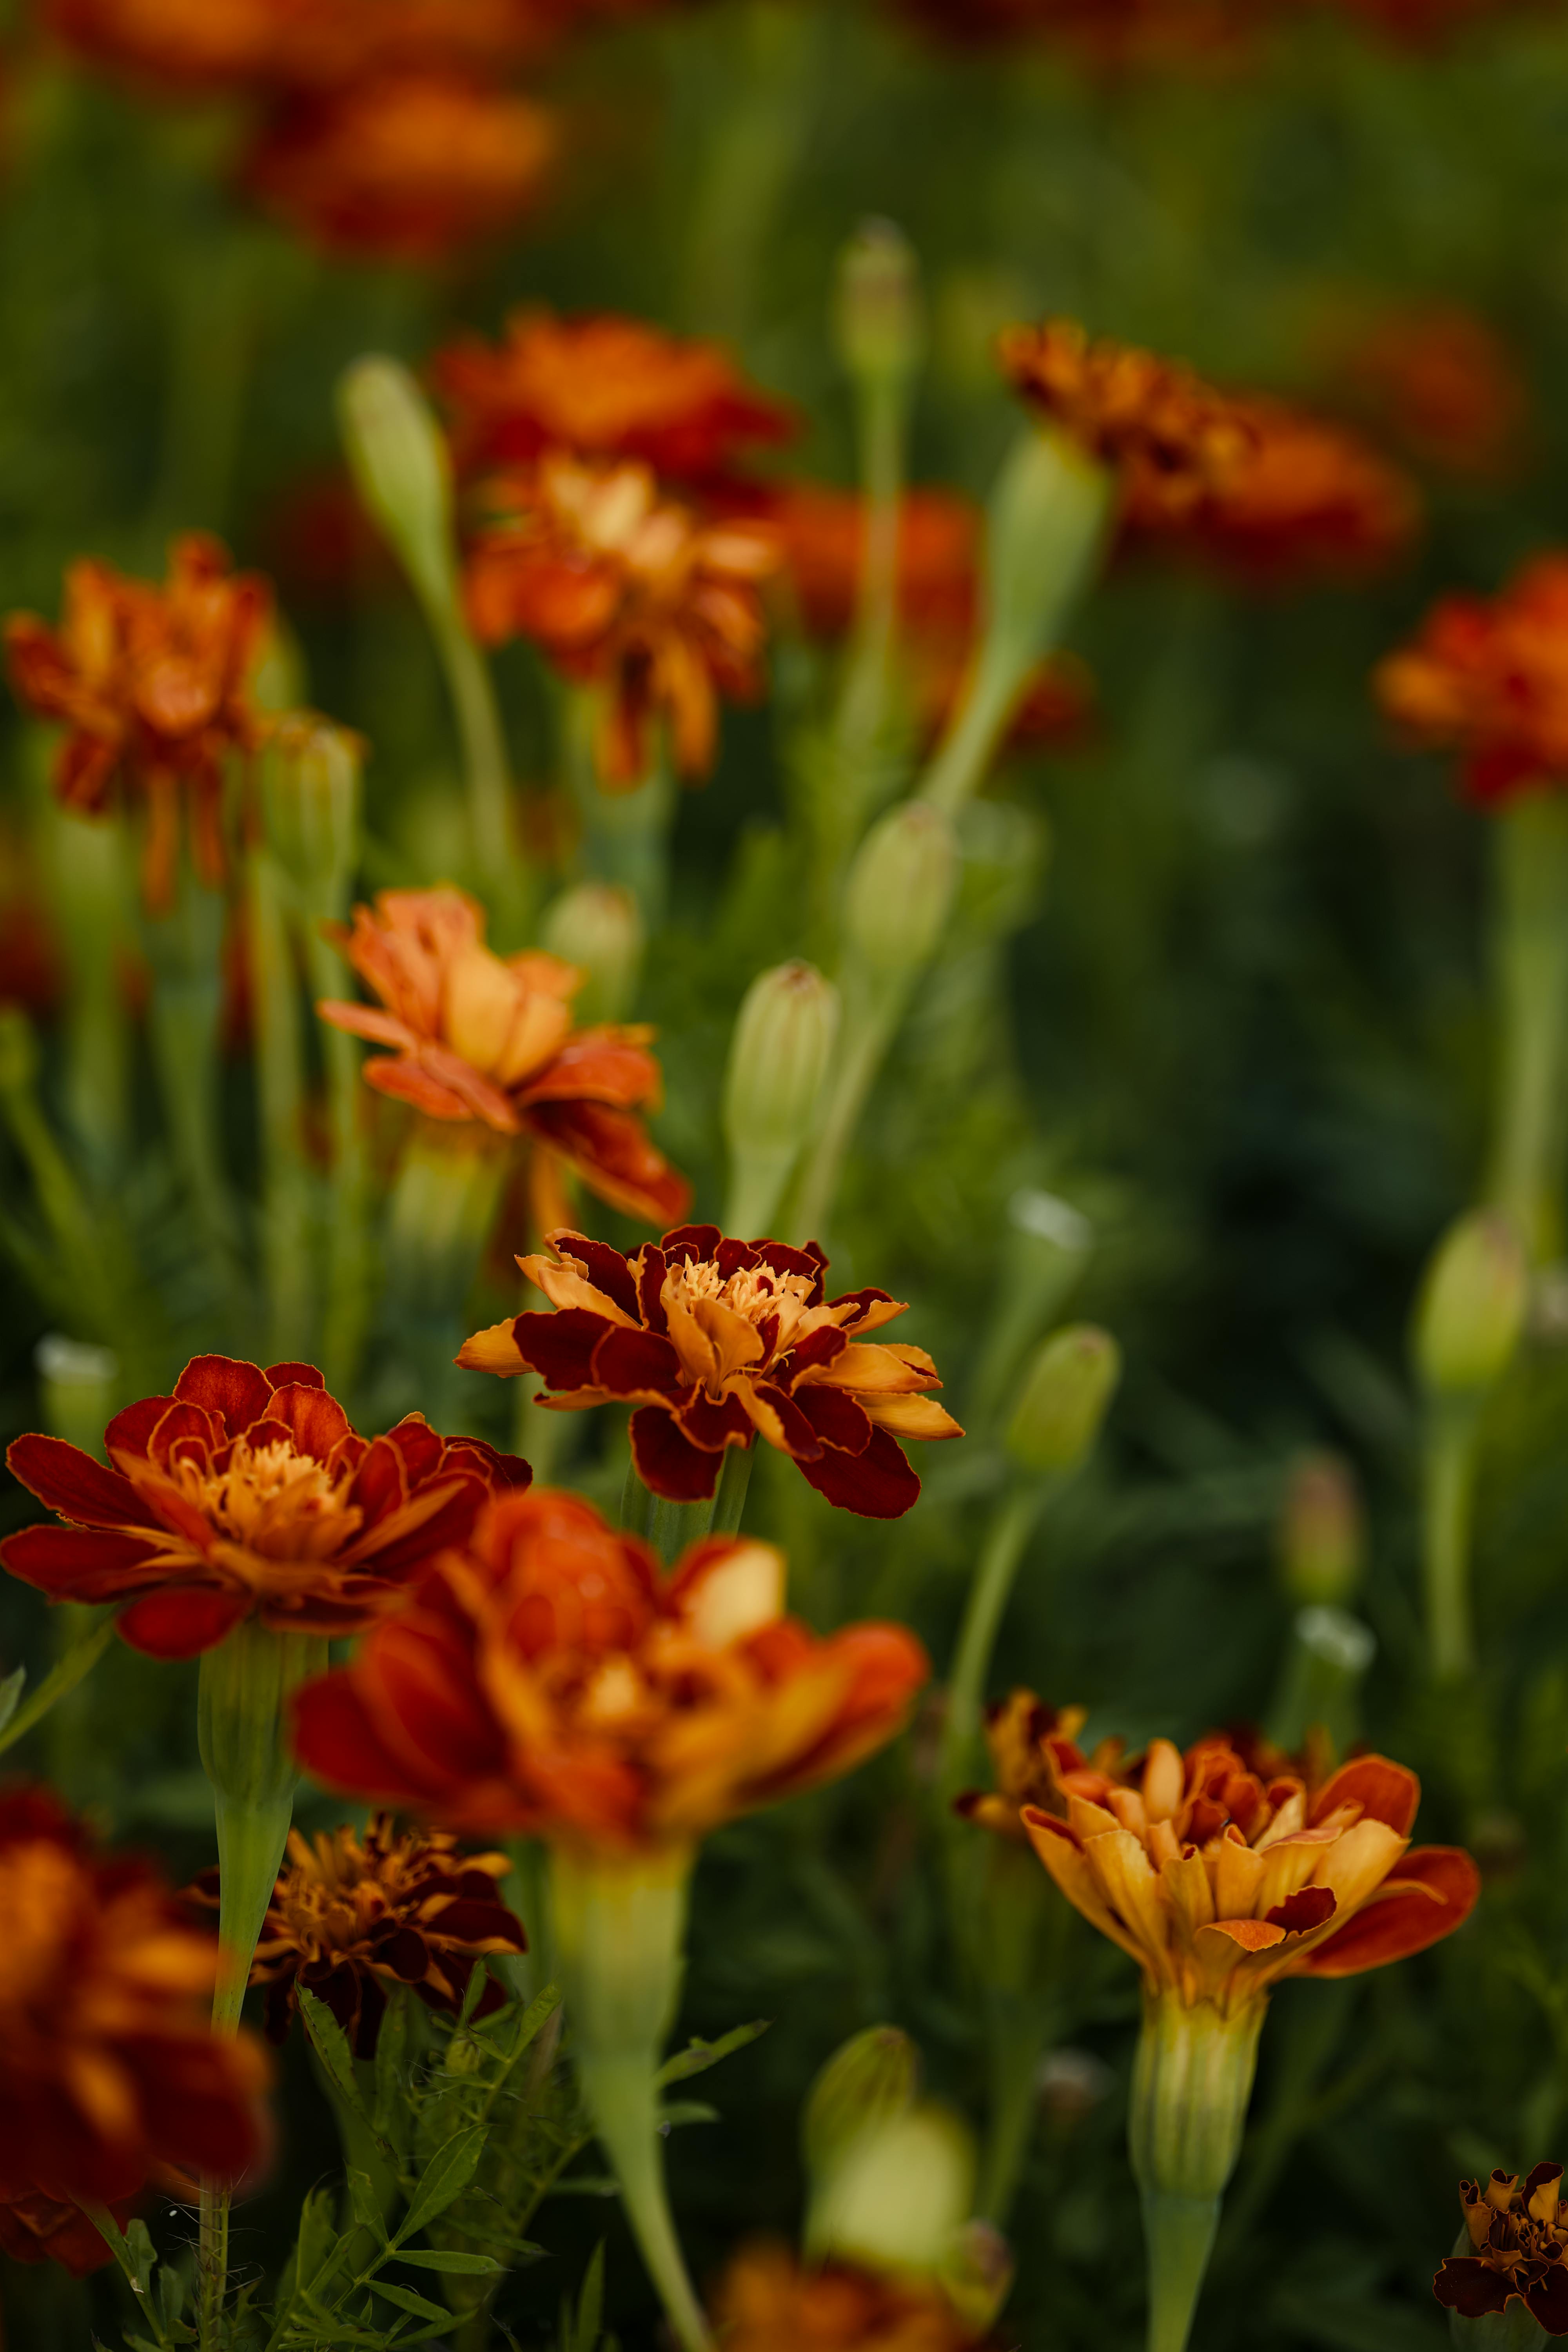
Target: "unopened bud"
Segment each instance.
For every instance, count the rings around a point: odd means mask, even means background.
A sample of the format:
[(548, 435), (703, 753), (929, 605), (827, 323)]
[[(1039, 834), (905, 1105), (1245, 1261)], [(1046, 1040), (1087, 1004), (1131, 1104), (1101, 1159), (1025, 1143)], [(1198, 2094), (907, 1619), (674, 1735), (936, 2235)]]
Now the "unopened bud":
[(849, 874), (844, 909), (845, 936), (848, 948), (872, 977), (886, 981), (917, 974), (933, 953), (947, 920), (956, 880), (957, 853), (952, 824), (937, 808), (915, 800), (883, 816), (864, 839)]
[(1091, 1452), (1120, 1380), (1122, 1356), (1115, 1339), (1095, 1326), (1079, 1325), (1063, 1328), (1042, 1342), (1031, 1362), (1005, 1437), (1007, 1452), (1019, 1466), (1037, 1475), (1064, 1476), (1079, 1469)]
[(809, 2093), (802, 2116), (802, 2151), (807, 2173), (815, 2182), (826, 2179), (858, 2137), (907, 2113), (914, 2103), (919, 2070), (919, 2055), (910, 2037), (893, 2026), (879, 2025), (866, 2030), (841, 2045), (821, 2069)]
[(814, 2256), (838, 2255), (871, 2267), (931, 2273), (938, 2267), (972, 2211), (975, 2168), (973, 2137), (959, 2116), (935, 2105), (921, 2105), (856, 2137), (814, 2198), (808, 2226), (808, 2250)]
[(455, 606), (457, 589), (453, 544), (450, 462), (445, 439), (434, 413), (409, 370), (393, 358), (371, 354), (353, 363), (339, 382), (339, 418), (348, 457), (363, 503), (396, 552), (422, 600), (429, 607), (444, 611)]
[(1511, 1221), (1500, 1212), (1482, 1210), (1462, 1216), (1447, 1230), (1428, 1265), (1416, 1307), (1413, 1353), (1419, 1379), (1435, 1396), (1455, 1398), (1481, 1395), (1500, 1379), (1512, 1360), (1523, 1329), (1529, 1297), (1529, 1269), (1523, 1244)]
[(308, 891), (349, 875), (357, 862), (363, 742), (348, 730), (308, 712), (294, 712), (279, 723), (268, 741), (264, 769), (264, 796), (268, 843), (291, 877)]
[(839, 1025), (838, 991), (810, 963), (795, 960), (764, 971), (752, 983), (741, 1006), (732, 1036), (725, 1085), (722, 1124), (731, 1152), (795, 1157), (811, 1125)]
[(1005, 463), (989, 504), (985, 555), (986, 633), (1022, 677), (1058, 643), (1061, 621), (1101, 548), (1110, 509), (1111, 479), (1097, 463), (1062, 436), (1030, 428), (1020, 437)]
[(925, 325), (918, 258), (904, 233), (891, 221), (874, 217), (864, 222), (840, 253), (834, 307), (836, 340), (847, 373), (861, 380), (907, 377), (920, 363), (925, 347)]
[(1011, 2289), (1016, 2268), (1007, 2242), (991, 2223), (977, 2220), (965, 2222), (950, 2242), (938, 2267), (937, 2279), (950, 2304), (976, 2337), (985, 2335), (997, 2317)]
[(1284, 1583), (1290, 1598), (1304, 1605), (1339, 1606), (1350, 1599), (1361, 1582), (1364, 1561), (1365, 1527), (1359, 1492), (1352, 1467), (1335, 1454), (1315, 1453), (1300, 1457), (1289, 1474), (1279, 1532), (1279, 1552)]
[(561, 894), (544, 913), (541, 936), (544, 949), (581, 970), (586, 977), (574, 1006), (580, 1023), (619, 1021), (626, 1015), (636, 994), (645, 944), (644, 926), (634, 894), (622, 886), (586, 882)]
[(120, 1375), (118, 1358), (106, 1349), (50, 1332), (38, 1340), (34, 1352), (44, 1423), (50, 1433), (101, 1457), (103, 1433), (115, 1411)]

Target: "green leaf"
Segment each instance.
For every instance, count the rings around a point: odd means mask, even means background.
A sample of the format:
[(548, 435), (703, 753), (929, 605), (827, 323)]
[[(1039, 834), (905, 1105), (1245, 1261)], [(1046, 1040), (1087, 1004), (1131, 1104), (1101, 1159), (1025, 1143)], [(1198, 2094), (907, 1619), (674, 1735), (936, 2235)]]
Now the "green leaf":
[[(91, 1632), (67, 1652), (26, 1703), (18, 1706), (21, 1694), (19, 1684), (5, 1716), (0, 1718), (0, 1752), (4, 1752), (31, 1731), (57, 1703), (82, 1680), (103, 1653), (115, 1631), (115, 1617), (108, 1614)], [(17, 1677), (14, 1674), (3, 1687), (8, 1693)]]
[(406, 2213), (393, 2242), (395, 2246), (411, 2238), (455, 2200), (470, 2180), (481, 2158), (487, 2135), (483, 2127), (476, 2126), (458, 2136), (432, 2158), (416, 2188)]
[(371, 2284), (371, 2293), (419, 2317), (434, 2319), (448, 2326), (453, 2325), (453, 2315), (449, 2309), (437, 2305), (410, 2290), (376, 2278)]
[(695, 2036), (686, 2050), (667, 2060), (657, 2079), (661, 2087), (681, 2081), (708, 2069), (757, 2039), (771, 2027), (772, 2020), (761, 2020), (734, 2028), (711, 2043)]
[(547, 2193), (552, 2197), (576, 2196), (601, 2198), (612, 2198), (620, 2194), (618, 2182), (613, 2176), (584, 2175), (557, 2180), (552, 2184)]
[[(407, 2087), (404, 2079), (403, 2064), (408, 2036), (410, 1996), (402, 1986), (395, 1989), (383, 2018), (374, 2057), (374, 2100), (372, 2128), (379, 2139), (401, 2147), (405, 2141), (407, 2119)], [(398, 2126), (405, 2127), (400, 2137)]]
[(489, 1980), (485, 1959), (482, 1956), (477, 1958), (465, 1990), (458, 2020), (459, 2027), (468, 2027)]
[(561, 2352), (595, 2352), (602, 2331), (605, 2250), (604, 2241), (599, 2242), (585, 2271), (574, 2315), (568, 2305), (563, 2305)]
[(368, 2173), (350, 2168), (346, 2175), (352, 2206), (356, 2221), (370, 2231), (384, 2245), (386, 2242), (386, 2232), (374, 2185)]
[(658, 2113), (658, 2124), (665, 2128), (677, 2128), (686, 2126), (716, 2122), (721, 2119), (719, 2111), (706, 2103), (691, 2101), (671, 2103), (661, 2107)]
[(23, 1665), (18, 1667), (0, 1684), (0, 1731), (4, 1730), (15, 1714), (26, 1681), (26, 1667)]
[(488, 2254), (461, 2252), (456, 2250), (410, 2250), (399, 2248), (396, 2259), (403, 2263), (447, 2274), (468, 2275), (490, 2275), (503, 2273), (505, 2266)]
[(327, 2005), (302, 1985), (298, 1990), (298, 2000), (309, 2038), (332, 2086), (354, 2114), (368, 2122), (355, 2075), (353, 2059), (345, 2033)]

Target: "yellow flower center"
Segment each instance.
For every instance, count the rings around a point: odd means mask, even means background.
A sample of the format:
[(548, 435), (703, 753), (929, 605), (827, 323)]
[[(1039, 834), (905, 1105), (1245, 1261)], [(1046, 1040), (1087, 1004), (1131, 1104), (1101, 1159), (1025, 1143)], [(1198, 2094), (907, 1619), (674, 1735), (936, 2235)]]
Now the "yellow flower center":
[[(660, 1293), (671, 1338), (686, 1372), (717, 1397), (737, 1375), (761, 1373), (795, 1343), (808, 1317), (826, 1320), (826, 1309), (811, 1309), (812, 1279), (806, 1276), (763, 1265), (740, 1269), (726, 1278), (713, 1261), (704, 1260), (669, 1266)], [(760, 1328), (774, 1319), (778, 1327), (768, 1344)]]
[(363, 1513), (344, 1499), (354, 1471), (346, 1462), (334, 1471), (280, 1439), (255, 1447), (243, 1435), (234, 1442), (226, 1468), (217, 1472), (188, 1460), (176, 1464), (176, 1475), (183, 1491), (219, 1534), (239, 1550), (263, 1561), (321, 1561), (337, 1552), (359, 1531)]

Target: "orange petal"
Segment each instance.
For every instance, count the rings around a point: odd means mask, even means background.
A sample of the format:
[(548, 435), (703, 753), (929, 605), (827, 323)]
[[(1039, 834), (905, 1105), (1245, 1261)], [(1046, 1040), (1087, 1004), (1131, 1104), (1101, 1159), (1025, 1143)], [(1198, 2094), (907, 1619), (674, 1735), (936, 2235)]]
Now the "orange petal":
[(515, 1317), (471, 1335), (463, 1344), (455, 1360), (459, 1368), (489, 1372), (503, 1377), (518, 1376), (529, 1369), (518, 1348), (514, 1333)]
[(1381, 1756), (1369, 1754), (1352, 1759), (1338, 1770), (1320, 1791), (1312, 1810), (1312, 1822), (1320, 1822), (1340, 1804), (1358, 1801), (1366, 1817), (1388, 1824), (1400, 1837), (1408, 1837), (1415, 1822), (1421, 1790), (1417, 1777), (1405, 1768)]
[(1384, 1887), (1341, 1929), (1303, 1958), (1301, 1972), (1325, 1977), (1342, 1977), (1387, 1964), (1426, 1948), (1452, 1932), (1468, 1916), (1479, 1893), (1479, 1875), (1472, 1858), (1461, 1849), (1433, 1847), (1407, 1852)]

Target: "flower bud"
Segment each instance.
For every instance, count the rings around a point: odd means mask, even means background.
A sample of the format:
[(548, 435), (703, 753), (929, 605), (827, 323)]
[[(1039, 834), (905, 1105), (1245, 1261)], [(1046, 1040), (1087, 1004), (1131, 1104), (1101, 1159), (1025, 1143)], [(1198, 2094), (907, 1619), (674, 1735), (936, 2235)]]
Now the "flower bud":
[(1068, 1326), (1047, 1337), (1035, 1354), (1005, 1439), (1009, 1455), (1023, 1469), (1041, 1475), (1066, 1476), (1079, 1468), (1091, 1452), (1120, 1379), (1122, 1360), (1117, 1341), (1096, 1326)]
[(925, 346), (925, 321), (917, 255), (900, 227), (887, 219), (872, 218), (863, 222), (840, 254), (834, 307), (836, 343), (847, 373), (863, 381), (905, 378), (920, 364)]
[(1021, 436), (1003, 466), (989, 506), (985, 562), (986, 632), (1024, 675), (1057, 641), (1062, 618), (1101, 547), (1112, 500), (1110, 478), (1100, 466), (1069, 440), (1052, 432), (1031, 428)]
[(1322, 1451), (1302, 1455), (1292, 1466), (1288, 1478), (1278, 1537), (1281, 1574), (1289, 1595), (1300, 1604), (1340, 1607), (1351, 1598), (1361, 1582), (1364, 1562), (1365, 1531), (1362, 1505), (1353, 1471), (1341, 1456)]
[(849, 874), (844, 909), (845, 936), (848, 949), (874, 979), (895, 980), (916, 974), (932, 955), (947, 920), (956, 880), (958, 855), (952, 824), (941, 812), (924, 802), (910, 802), (886, 815), (866, 835)]
[(436, 610), (455, 609), (457, 592), (453, 548), (450, 460), (439, 425), (412, 374), (401, 362), (383, 355), (370, 355), (354, 362), (339, 381), (338, 398), (340, 423), (350, 464), (363, 503), (395, 551), (424, 604)]
[(808, 2222), (807, 2249), (816, 2259), (830, 2253), (876, 2268), (930, 2273), (938, 2268), (972, 2211), (975, 2168), (973, 2137), (963, 2120), (947, 2109), (926, 2103), (856, 2136), (817, 2189)]
[(1016, 2267), (1006, 2240), (989, 2222), (975, 2220), (961, 2228), (945, 2250), (937, 2273), (938, 2281), (951, 2305), (977, 2337), (986, 2333), (994, 2323), (1012, 2287)]
[(775, 967), (754, 979), (742, 1003), (733, 1032), (726, 1076), (723, 1112), (724, 1133), (732, 1152), (795, 1157), (811, 1126), (838, 1027), (839, 992), (812, 964), (797, 960)]
[(634, 893), (622, 886), (585, 882), (556, 897), (542, 919), (541, 937), (542, 947), (584, 972), (584, 983), (574, 1003), (580, 1023), (613, 1022), (624, 1019), (635, 997), (645, 945), (644, 927)]
[(348, 877), (357, 862), (363, 743), (354, 734), (309, 712), (294, 712), (279, 723), (268, 742), (264, 768), (264, 803), (268, 843), (294, 882), (314, 896), (336, 878)]
[(1529, 1267), (1522, 1242), (1511, 1221), (1498, 1211), (1483, 1210), (1467, 1213), (1449, 1227), (1428, 1265), (1416, 1307), (1413, 1351), (1418, 1377), (1436, 1397), (1478, 1397), (1496, 1383), (1508, 1368), (1521, 1337), (1529, 1301)]
[(882, 2025), (868, 2029), (841, 2045), (821, 2069), (807, 2097), (802, 2118), (802, 2150), (806, 2169), (814, 2183), (826, 2179), (858, 2137), (907, 2113), (914, 2102), (919, 2069), (918, 2053), (910, 2038), (896, 2027)]
[(75, 1340), (58, 1333), (48, 1333), (39, 1339), (34, 1352), (44, 1423), (50, 1433), (101, 1458), (103, 1433), (116, 1408), (120, 1376), (119, 1360), (110, 1349)]

